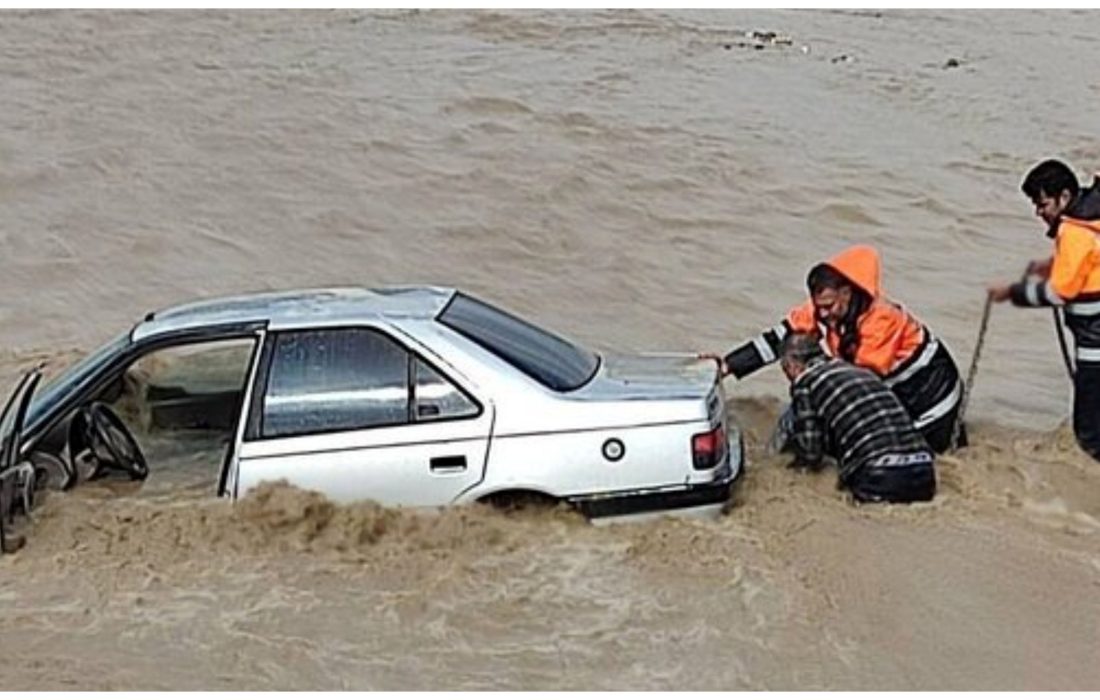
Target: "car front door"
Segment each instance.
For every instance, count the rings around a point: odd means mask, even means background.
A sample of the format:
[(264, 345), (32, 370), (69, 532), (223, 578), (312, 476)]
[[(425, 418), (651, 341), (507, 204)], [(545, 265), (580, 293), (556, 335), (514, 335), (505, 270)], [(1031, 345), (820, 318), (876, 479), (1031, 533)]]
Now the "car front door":
[(340, 502), (369, 499), (389, 505), (440, 505), (448, 503), (483, 478), (493, 417), (492, 403), (475, 395), (447, 374), (378, 328), (352, 327), (284, 331), (268, 334), (255, 386), (244, 437), (231, 472), (232, 494), (241, 496), (262, 482), (282, 479), (301, 488), (317, 490)]

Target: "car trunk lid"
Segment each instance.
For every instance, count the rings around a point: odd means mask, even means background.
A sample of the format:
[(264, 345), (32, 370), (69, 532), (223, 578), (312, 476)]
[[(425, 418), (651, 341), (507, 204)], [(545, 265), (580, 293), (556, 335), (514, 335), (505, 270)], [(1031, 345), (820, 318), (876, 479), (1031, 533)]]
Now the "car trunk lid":
[(718, 377), (716, 363), (700, 360), (691, 355), (612, 355), (604, 355), (602, 364), (594, 379), (573, 395), (581, 398), (601, 401), (642, 400), (677, 400), (706, 399), (716, 386)]

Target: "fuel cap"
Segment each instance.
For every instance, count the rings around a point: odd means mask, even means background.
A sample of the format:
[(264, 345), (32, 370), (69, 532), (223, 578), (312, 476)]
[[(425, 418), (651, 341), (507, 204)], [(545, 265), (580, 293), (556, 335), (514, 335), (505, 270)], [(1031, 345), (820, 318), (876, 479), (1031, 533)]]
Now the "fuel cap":
[(602, 454), (608, 461), (615, 462), (619, 461), (625, 455), (625, 447), (621, 440), (615, 438), (611, 438), (604, 442), (602, 448)]

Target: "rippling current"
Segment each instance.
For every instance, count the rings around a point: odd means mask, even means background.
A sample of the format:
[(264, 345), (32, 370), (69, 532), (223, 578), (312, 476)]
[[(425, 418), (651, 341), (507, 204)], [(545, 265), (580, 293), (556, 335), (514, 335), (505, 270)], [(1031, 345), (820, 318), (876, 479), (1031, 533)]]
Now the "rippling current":
[[(852, 242), (872, 242), (883, 252), (885, 288), (945, 338), (961, 367), (971, 360), (987, 280), (1013, 278), (1050, 247), (1018, 186), (1027, 167), (1048, 156), (1062, 157), (1084, 176), (1100, 167), (1095, 110), (1100, 90), (1097, 12), (746, 11), (0, 12), (0, 324), (0, 376), (9, 383), (39, 358), (60, 365), (122, 331), (149, 310), (209, 295), (304, 286), (433, 283), (469, 290), (600, 350), (724, 351), (801, 301), (807, 268)], [(33, 521), (25, 550), (0, 560), (0, 685), (6, 689), (1096, 689), (1100, 684), (1100, 466), (1079, 454), (1065, 425), (1070, 394), (1048, 314), (998, 307), (993, 312), (970, 407), (975, 446), (940, 461), (941, 495), (924, 507), (854, 508), (833, 487), (834, 475), (798, 475), (758, 453), (785, 387), (775, 369), (727, 386), (733, 414), (749, 432), (752, 463), (728, 514), (715, 521), (666, 520), (595, 528), (562, 510), (403, 512), (362, 504), (340, 508), (312, 494), (272, 484), (235, 505), (209, 499), (189, 445), (164, 455), (143, 487), (104, 483), (49, 497)]]

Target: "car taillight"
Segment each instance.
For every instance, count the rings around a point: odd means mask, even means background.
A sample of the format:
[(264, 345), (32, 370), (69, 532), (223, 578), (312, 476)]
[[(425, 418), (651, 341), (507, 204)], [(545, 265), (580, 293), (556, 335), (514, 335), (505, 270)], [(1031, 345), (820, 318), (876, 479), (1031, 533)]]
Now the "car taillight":
[(696, 434), (692, 438), (693, 465), (695, 469), (700, 470), (713, 468), (720, 462), (726, 450), (725, 435), (721, 425), (707, 432)]

